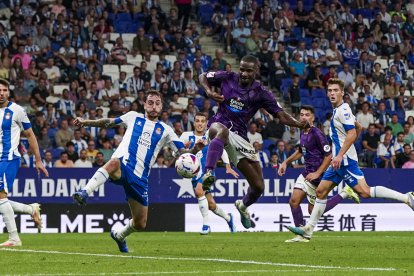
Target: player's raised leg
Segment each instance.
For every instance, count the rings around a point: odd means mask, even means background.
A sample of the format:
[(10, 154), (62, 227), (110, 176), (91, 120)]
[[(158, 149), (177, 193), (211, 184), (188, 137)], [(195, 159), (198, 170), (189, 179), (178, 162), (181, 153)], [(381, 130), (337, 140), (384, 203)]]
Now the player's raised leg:
[(31, 215), (34, 222), (39, 230), (42, 228), (42, 221), (40, 211), (40, 204), (36, 203), (30, 204), (25, 204), (14, 201), (9, 200), (14, 212), (17, 213), (23, 214), (27, 214)]
[(237, 232), (236, 227), (234, 223), (233, 216), (231, 213), (225, 213), (223, 209), (215, 202), (214, 198), (210, 192), (206, 192), (205, 198), (206, 196), (208, 203), (208, 207), (212, 212), (218, 216), (223, 218), (227, 223), (229, 227), (230, 232), (233, 233)]
[(203, 182), (203, 190), (209, 190), (211, 186), (215, 181), (215, 177), (212, 172), (216, 167), (217, 163), (223, 154), (224, 148), (228, 143), (229, 135), (229, 130), (223, 125), (219, 123), (213, 123), (208, 130), (209, 138), (211, 141), (207, 153), (206, 163), (205, 167), (206, 171), (202, 178)]
[(246, 194), (242, 200), (238, 200), (234, 203), (239, 212), (241, 216), (241, 222), (243, 226), (247, 229), (255, 226), (254, 222), (250, 219), (250, 215), (247, 208), (258, 200), (262, 194), (264, 190), (264, 181), (263, 177), (262, 170), (259, 163), (254, 161), (244, 158), (238, 162), (237, 167), (245, 177), (249, 183), (249, 187)]
[(120, 165), (120, 160), (117, 158), (112, 158), (102, 167), (98, 169), (89, 181), (88, 181), (86, 186), (82, 189), (74, 193), (72, 196), (75, 202), (76, 202), (80, 205), (84, 205), (86, 202), (88, 197), (92, 195), (94, 190), (95, 190), (100, 186), (104, 184), (110, 177), (113, 179), (119, 179), (121, 174)]

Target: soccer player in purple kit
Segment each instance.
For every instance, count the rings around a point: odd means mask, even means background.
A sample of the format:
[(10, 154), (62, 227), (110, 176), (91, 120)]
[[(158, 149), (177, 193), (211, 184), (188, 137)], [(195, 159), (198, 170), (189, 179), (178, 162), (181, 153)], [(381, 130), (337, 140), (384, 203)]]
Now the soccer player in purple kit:
[[(221, 71), (204, 73), (199, 76), (199, 80), (209, 97), (219, 103), (218, 111), (209, 121), (208, 137), (211, 141), (208, 151), (205, 167), (206, 171), (203, 177), (203, 189), (208, 191), (215, 180), (213, 171), (224, 150), (226, 150), (232, 163), (238, 168), (248, 181), (249, 185), (247, 193), (242, 200), (236, 200), (235, 205), (241, 216), (241, 223), (247, 229), (255, 226), (249, 215), (247, 208), (258, 200), (264, 190), (264, 182), (262, 170), (255, 154), (255, 148), (248, 142), (247, 133), (247, 125), (259, 108), (264, 108), (272, 115), (278, 117), (282, 124), (302, 128), (309, 127), (308, 121), (301, 123), (283, 110), (274, 97), (272, 93), (265, 89), (255, 78), (259, 71), (259, 61), (255, 56), (247, 55), (242, 58), (240, 64), (240, 73)], [(220, 87), (221, 93), (213, 91), (212, 86)]]
[[(304, 225), (303, 214), (300, 204), (307, 196), (309, 204), (308, 209), (310, 215), (316, 200), (316, 189), (320, 182), (323, 174), (329, 166), (332, 157), (331, 148), (325, 136), (320, 129), (313, 127), (314, 119), (314, 107), (305, 105), (300, 109), (300, 122), (309, 121), (310, 127), (303, 130), (301, 134), (300, 141), (298, 149), (281, 164), (278, 171), (279, 177), (285, 174), (287, 165), (294, 161), (299, 159), (303, 156), (305, 160), (305, 169), (296, 181), (292, 195), (289, 202), (295, 226), (299, 226)], [(344, 199), (349, 198), (360, 204), (358, 195), (347, 185), (341, 192), (328, 200), (325, 212), (327, 212), (333, 208)], [(310, 240), (298, 235), (296, 237), (286, 240), (286, 242), (308, 242)]]

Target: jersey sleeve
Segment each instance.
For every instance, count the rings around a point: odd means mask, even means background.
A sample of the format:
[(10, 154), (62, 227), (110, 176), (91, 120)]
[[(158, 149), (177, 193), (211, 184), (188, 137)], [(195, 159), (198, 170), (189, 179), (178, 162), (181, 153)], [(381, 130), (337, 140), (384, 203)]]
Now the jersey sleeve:
[(315, 128), (315, 134), (317, 141), (318, 146), (319, 146), (325, 156), (329, 156), (331, 153), (331, 147), (328, 142), (325, 135), (322, 132), (322, 131), (317, 128)]
[(228, 154), (226, 150), (223, 150), (223, 154), (222, 154), (221, 158), (224, 164), (230, 164), (230, 162)]
[(183, 142), (177, 135), (170, 126), (166, 126), (166, 130), (165, 128), (166, 134), (166, 144), (168, 144), (174, 152), (177, 151), (184, 149), (185, 149), (185, 146)]
[(180, 139), (184, 144), (188, 142), (189, 141), (189, 137), (188, 132), (183, 132), (181, 136), (180, 135)]
[(210, 85), (219, 86), (223, 80), (229, 78), (230, 74), (231, 74), (230, 72), (222, 71), (218, 71), (214, 72), (209, 72), (205, 73), (207, 80)]
[(123, 123), (128, 124), (128, 122), (130, 122), (134, 120), (138, 117), (143, 117), (143, 115), (134, 111), (130, 111), (123, 115), (114, 119), (115, 124), (119, 124)]
[(269, 113), (275, 117), (275, 115), (276, 117), (278, 112), (283, 111), (283, 109), (277, 101), (271, 92), (268, 91), (264, 89), (260, 92), (262, 96), (261, 101), (260, 103), (261, 107), (265, 108)]
[(344, 103), (343, 105), (345, 105), (339, 110), (339, 113), (337, 117), (340, 123), (342, 123), (345, 130), (346, 131), (348, 131), (352, 129), (355, 129), (355, 117), (353, 114), (351, 109), (348, 104)]
[(20, 108), (19, 107), (17, 116), (18, 120), (18, 124), (19, 124), (21, 129), (26, 130), (32, 127), (31, 124), (31, 123), (26, 112), (23, 108)]

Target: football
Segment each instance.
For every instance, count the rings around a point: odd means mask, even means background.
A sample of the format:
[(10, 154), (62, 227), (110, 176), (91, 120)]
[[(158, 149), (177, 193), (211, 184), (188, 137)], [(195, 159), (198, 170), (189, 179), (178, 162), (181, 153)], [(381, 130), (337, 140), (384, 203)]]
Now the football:
[(200, 169), (200, 162), (198, 158), (193, 154), (189, 153), (185, 153), (185, 154), (180, 155), (178, 159), (176, 160), (175, 165), (176, 170), (179, 175), (185, 178), (191, 178), (197, 175)]

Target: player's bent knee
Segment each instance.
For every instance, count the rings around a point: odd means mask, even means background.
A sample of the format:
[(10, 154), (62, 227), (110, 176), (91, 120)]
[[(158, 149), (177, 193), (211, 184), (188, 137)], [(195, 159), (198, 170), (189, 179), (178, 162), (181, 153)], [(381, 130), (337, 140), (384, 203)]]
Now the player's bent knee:
[(289, 203), (292, 208), (296, 208), (300, 206), (300, 201), (298, 199), (294, 198), (290, 198)]
[(316, 197), (320, 199), (326, 199), (328, 195), (329, 191), (330, 190), (326, 190), (318, 189), (316, 191)]
[(217, 209), (215, 208), (217, 207), (215, 202), (208, 202), (208, 206), (209, 210), (213, 211), (213, 210)]
[(120, 165), (120, 162), (118, 158), (113, 158), (111, 159), (106, 163), (104, 167), (105, 167), (105, 168), (108, 172), (109, 173), (115, 172), (115, 171), (119, 169)]

